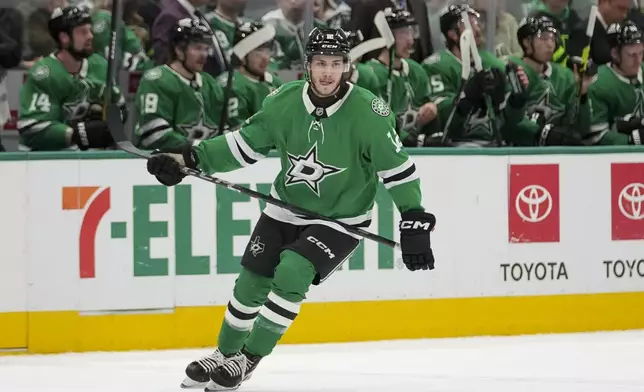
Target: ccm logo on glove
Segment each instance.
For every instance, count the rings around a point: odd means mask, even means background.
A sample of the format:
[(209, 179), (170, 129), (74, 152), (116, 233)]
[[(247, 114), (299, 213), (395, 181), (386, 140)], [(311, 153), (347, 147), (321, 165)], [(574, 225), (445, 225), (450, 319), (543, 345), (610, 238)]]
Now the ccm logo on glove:
[(431, 223), (426, 221), (401, 221), (400, 224), (400, 229), (421, 229), (427, 231), (433, 230)]

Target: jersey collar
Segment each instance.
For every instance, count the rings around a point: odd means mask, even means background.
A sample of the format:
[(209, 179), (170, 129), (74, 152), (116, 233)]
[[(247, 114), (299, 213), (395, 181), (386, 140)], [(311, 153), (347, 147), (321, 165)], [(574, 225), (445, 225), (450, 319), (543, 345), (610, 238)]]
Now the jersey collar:
[[(84, 57), (81, 61), (81, 66), (79, 72), (76, 74), (81, 78), (86, 78), (88, 73), (89, 63), (88, 59)], [(56, 52), (51, 52), (50, 57), (58, 61), (62, 64), (62, 63), (56, 56)]]
[[(608, 65), (611, 70), (619, 80), (630, 85), (632, 84), (631, 80), (628, 78), (622, 75), (617, 71), (615, 69), (613, 64), (612, 63)], [(637, 76), (637, 81), (641, 84), (642, 84), (644, 79), (642, 70), (640, 67), (640, 69)]]
[[(349, 88), (345, 95), (338, 101), (327, 108), (326, 109), (326, 116), (330, 117), (339, 110), (351, 93), (353, 88), (353, 84), (349, 83)], [(307, 93), (310, 83), (306, 82), (303, 87), (302, 92), (302, 99), (307, 113), (311, 114), (315, 112), (317, 108), (310, 99)]]
[(191, 81), (184, 77), (173, 69), (168, 65), (165, 65), (165, 67), (177, 76), (180, 80), (186, 84), (191, 87), (193, 87), (193, 84), (196, 84), (196, 87), (201, 88), (203, 84), (203, 81), (201, 76), (200, 73), (196, 73), (195, 76), (195, 80)]

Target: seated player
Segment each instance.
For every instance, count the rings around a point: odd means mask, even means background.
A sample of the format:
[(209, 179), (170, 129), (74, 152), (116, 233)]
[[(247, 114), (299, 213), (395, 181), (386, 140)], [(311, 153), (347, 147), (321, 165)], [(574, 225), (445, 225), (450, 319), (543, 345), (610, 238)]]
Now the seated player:
[(373, 68), (366, 64), (360, 62), (363, 55), (373, 50), (368, 44), (370, 42), (363, 42), (364, 38), (361, 32), (359, 31), (348, 31), (347, 33), (348, 39), (352, 48), (350, 54), (352, 63), (349, 80), (350, 82), (366, 89), (370, 91), (377, 96), (380, 96), (379, 82), (373, 70)]
[[(20, 91), (20, 115), (18, 126), (20, 136), (21, 150), (44, 151), (52, 151), (66, 149), (103, 149), (114, 145), (106, 123), (102, 117), (107, 71), (107, 61), (93, 51), (92, 18), (86, 10), (76, 7), (56, 8), (52, 14), (48, 26), (50, 34), (58, 44), (59, 50), (36, 62), (27, 75), (27, 79)], [(116, 87), (112, 95), (114, 100), (121, 108), (123, 120), (128, 118), (124, 98)]]
[(172, 32), (170, 43), (171, 59), (170, 64), (159, 66), (147, 71), (142, 78), (137, 91), (135, 103), (138, 116), (138, 121), (135, 131), (139, 139), (138, 143), (143, 149), (179, 148), (187, 144), (197, 143), (219, 134), (219, 121), (224, 98), (222, 89), (213, 77), (203, 71), (212, 43), (212, 34), (208, 25), (197, 19), (186, 18), (178, 21)]
[(595, 67), (591, 66), (582, 78), (583, 83), (579, 92), (579, 82), (580, 74), (577, 70), (576, 57), (568, 60), (575, 68), (574, 72), (564, 66), (550, 62), (559, 40), (559, 33), (552, 19), (546, 16), (527, 17), (518, 29), (517, 38), (524, 51), (523, 58), (509, 56), (509, 61), (523, 68), (528, 78), (526, 113), (529, 118), (516, 125), (520, 129), (515, 132), (525, 135), (534, 134), (525, 144), (535, 143), (537, 145), (579, 145), (582, 138), (590, 132), (591, 105), (587, 95), (587, 90), (593, 79)]
[(367, 62), (378, 78), (380, 95), (389, 105), (397, 118), (397, 130), (403, 143), (411, 146), (416, 145), (419, 134), (431, 133), (433, 128), (430, 124), (437, 116), (437, 105), (431, 102), (428, 88), (429, 82), (427, 76), (420, 65), (410, 58), (414, 43), (416, 21), (409, 12), (401, 8), (386, 8), (384, 12), (388, 26), (394, 35), (395, 43), (391, 49), (384, 48), (378, 57)]
[[(271, 195), (280, 200), (356, 227), (369, 227), (376, 192), (381, 180), (401, 214), (400, 243), (403, 261), (410, 271), (434, 269), (434, 258), (430, 243), (430, 233), (435, 225), (435, 216), (424, 211), (419, 179), (415, 165), (403, 148), (394, 129), (395, 120), (386, 104), (372, 93), (345, 81), (350, 66), (349, 45), (345, 33), (339, 29), (313, 29), (306, 46), (307, 80), (287, 83), (267, 97), (261, 110), (247, 121), (241, 129), (185, 149), (179, 153), (163, 153), (152, 155), (146, 167), (161, 183), (170, 186), (180, 183), (185, 176), (182, 171), (184, 166), (209, 174), (235, 170), (255, 163), (275, 147), (283, 167), (275, 180)], [(362, 239), (336, 223), (301, 215), (268, 203), (254, 230), (241, 262), (243, 268), (238, 277), (219, 334), (218, 347), (214, 353), (188, 365), (183, 387), (201, 386), (210, 381), (205, 390), (233, 390), (249, 379), (262, 359), (270, 354), (296, 317), (311, 285), (320, 285), (349, 258)], [(263, 252), (257, 252), (256, 247), (261, 245)]]
[[(244, 121), (259, 111), (266, 96), (282, 85), (282, 81), (276, 76), (267, 71), (273, 46), (275, 31), (271, 25), (264, 26), (262, 22), (246, 22), (239, 26), (235, 31), (234, 47), (233, 52), (237, 55), (241, 55), (240, 63), (235, 69), (232, 84), (232, 94), (225, 92), (228, 101), (226, 117), (226, 124), (232, 131), (241, 126)], [(217, 79), (222, 88), (226, 89), (228, 80), (228, 73), (222, 73)]]
[(644, 81), (642, 65), (642, 61), (644, 54), (644, 39), (642, 30), (632, 22), (626, 21), (619, 23), (611, 24), (608, 28), (608, 39), (611, 50), (612, 61), (608, 64), (599, 67), (598, 80), (589, 87), (589, 94), (593, 109), (591, 133), (585, 142), (588, 144), (613, 145), (641, 145), (644, 140)]

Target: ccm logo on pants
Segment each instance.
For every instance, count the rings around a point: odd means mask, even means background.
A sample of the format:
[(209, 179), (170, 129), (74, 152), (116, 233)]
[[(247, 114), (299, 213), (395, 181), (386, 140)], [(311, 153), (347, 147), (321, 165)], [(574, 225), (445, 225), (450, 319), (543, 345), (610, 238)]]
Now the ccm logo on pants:
[(328, 255), (329, 259), (332, 259), (336, 257), (326, 245), (316, 238), (312, 236), (310, 236), (306, 239), (310, 242), (316, 245), (321, 249)]
[(420, 229), (428, 231), (430, 230), (430, 223), (428, 222), (412, 221), (402, 221), (400, 224), (400, 229)]

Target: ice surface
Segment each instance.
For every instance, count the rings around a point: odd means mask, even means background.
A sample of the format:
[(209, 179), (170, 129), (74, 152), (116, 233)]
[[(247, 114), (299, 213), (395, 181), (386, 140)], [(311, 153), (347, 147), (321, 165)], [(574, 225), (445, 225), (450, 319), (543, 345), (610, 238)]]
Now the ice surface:
[[(448, 391), (479, 392), (644, 392), (644, 331), (627, 332), (483, 338), (420, 340), (333, 345), (280, 345), (272, 355), (262, 361), (252, 379), (242, 386), (238, 391), (305, 392), (350, 392), (444, 392)], [(110, 392), (179, 392), (185, 366), (192, 360), (211, 351), (210, 349), (116, 353), (98, 353), (0, 357), (0, 392), (66, 392), (77, 391)]]

